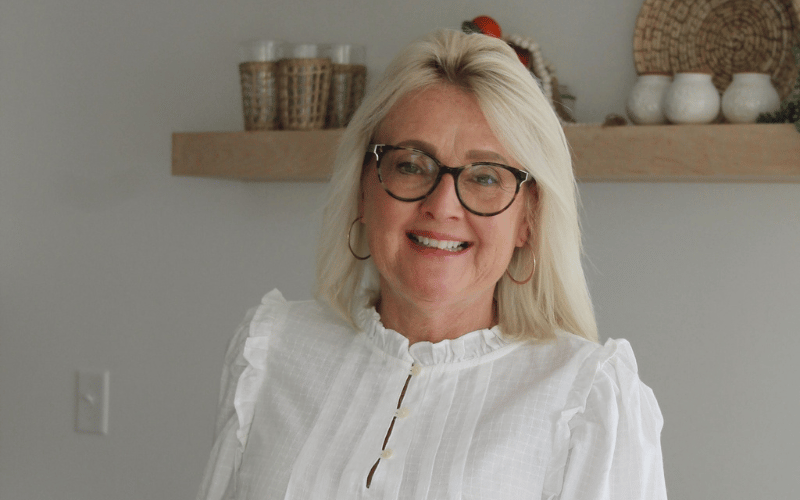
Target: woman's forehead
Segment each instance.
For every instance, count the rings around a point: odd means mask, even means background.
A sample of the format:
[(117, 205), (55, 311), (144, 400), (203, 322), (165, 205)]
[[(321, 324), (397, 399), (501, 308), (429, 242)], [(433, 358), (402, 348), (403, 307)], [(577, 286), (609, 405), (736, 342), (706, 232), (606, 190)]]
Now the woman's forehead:
[(439, 111), (437, 103), (449, 108), (467, 109), (473, 106), (479, 110), (478, 101), (473, 95), (453, 85), (445, 83), (440, 83), (410, 91), (399, 97), (390, 108), (377, 128), (378, 132), (393, 128), (399, 125), (406, 125), (409, 121), (430, 119), (432, 114)]
[(409, 92), (397, 100), (379, 126), (374, 136), (373, 142), (416, 148), (435, 156), (450, 154), (458, 156), (460, 161), (491, 161), (500, 163), (511, 164), (511, 157), (493, 132), (481, 108), (476, 96), (453, 84), (438, 84), (434, 86)]

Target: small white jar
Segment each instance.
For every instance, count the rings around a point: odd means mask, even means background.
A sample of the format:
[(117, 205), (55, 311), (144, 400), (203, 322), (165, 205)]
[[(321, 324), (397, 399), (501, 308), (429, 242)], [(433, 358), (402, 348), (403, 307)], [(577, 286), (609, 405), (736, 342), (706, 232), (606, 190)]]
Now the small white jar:
[(627, 100), (626, 109), (628, 116), (633, 123), (640, 125), (653, 125), (666, 123), (663, 107), (664, 98), (667, 90), (672, 81), (672, 76), (666, 73), (644, 73), (639, 76)]
[(725, 91), (722, 98), (722, 111), (725, 118), (732, 123), (754, 123), (760, 113), (776, 111), (780, 106), (780, 98), (770, 79), (770, 75), (762, 73), (735, 73), (731, 83)]
[(720, 95), (713, 83), (711, 74), (703, 72), (688, 72), (676, 74), (666, 93), (664, 103), (664, 114), (670, 122), (678, 124), (701, 124), (710, 123), (718, 117), (720, 110)]

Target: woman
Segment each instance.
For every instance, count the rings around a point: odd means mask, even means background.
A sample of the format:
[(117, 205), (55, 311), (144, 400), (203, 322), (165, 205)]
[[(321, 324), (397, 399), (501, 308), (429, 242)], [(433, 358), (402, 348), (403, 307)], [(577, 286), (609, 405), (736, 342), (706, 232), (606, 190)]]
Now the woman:
[(596, 344), (596, 327), (581, 263), (576, 194), (569, 153), (560, 124), (531, 76), (504, 42), (477, 34), (440, 31), (412, 45), (395, 59), (377, 90), (362, 104), (344, 135), (334, 171), (319, 252), (317, 301), (287, 302), (274, 290), (248, 317), (230, 344), (226, 359), (214, 447), (198, 499), (464, 498), (491, 499), (666, 499), (659, 439), (662, 419), (652, 392), (639, 380), (634, 356), (625, 340)]

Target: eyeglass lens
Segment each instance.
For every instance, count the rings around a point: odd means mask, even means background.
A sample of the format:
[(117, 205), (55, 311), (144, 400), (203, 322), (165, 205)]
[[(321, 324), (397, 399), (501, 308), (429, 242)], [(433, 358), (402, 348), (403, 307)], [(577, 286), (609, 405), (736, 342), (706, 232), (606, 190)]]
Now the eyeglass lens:
[[(513, 172), (497, 164), (487, 163), (476, 163), (466, 166), (457, 177), (456, 190), (461, 203), (470, 211), (481, 214), (492, 215), (502, 211), (512, 203), (517, 191), (518, 181)], [(439, 175), (439, 167), (435, 159), (419, 151), (408, 149), (387, 149), (382, 153), (378, 167), (383, 185), (388, 192), (395, 197), (405, 201), (415, 201), (423, 198), (431, 192)]]

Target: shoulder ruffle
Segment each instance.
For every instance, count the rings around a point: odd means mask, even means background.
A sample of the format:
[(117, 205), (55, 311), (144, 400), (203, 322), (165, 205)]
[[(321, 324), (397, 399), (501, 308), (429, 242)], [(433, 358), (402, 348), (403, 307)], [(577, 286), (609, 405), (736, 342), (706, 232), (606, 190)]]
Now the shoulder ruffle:
[(628, 341), (623, 339), (608, 339), (605, 344), (595, 349), (586, 358), (578, 372), (565, 406), (564, 414), (570, 418), (574, 415), (585, 411), (588, 397), (599, 375), (610, 370), (618, 377), (628, 380), (632, 378), (638, 380), (638, 368), (633, 351)]
[[(553, 446), (553, 466), (549, 472), (545, 482), (545, 498), (556, 498), (561, 490), (566, 465), (570, 451), (571, 437), (575, 426), (581, 422), (587, 412), (596, 413), (596, 408), (587, 409), (591, 393), (596, 386), (613, 386), (618, 394), (606, 402), (608, 407), (604, 410), (612, 414), (619, 410), (618, 405), (627, 405), (656, 404), (650, 389), (639, 380), (637, 363), (631, 347), (628, 341), (609, 339), (602, 347), (588, 342), (578, 350), (585, 353), (557, 423)], [(642, 401), (640, 397), (641, 390), (650, 394), (649, 401)], [(656, 411), (660, 419), (660, 413), (656, 407)]]
[(236, 459), (240, 459), (246, 444), (253, 419), (255, 404), (261, 387), (265, 380), (267, 352), (270, 332), (280, 329), (284, 322), (288, 311), (288, 303), (276, 288), (263, 297), (261, 305), (257, 309), (250, 323), (247, 336), (242, 349), (242, 356), (246, 364), (238, 380), (234, 398), (234, 406), (239, 424), (236, 433), (240, 446)]

